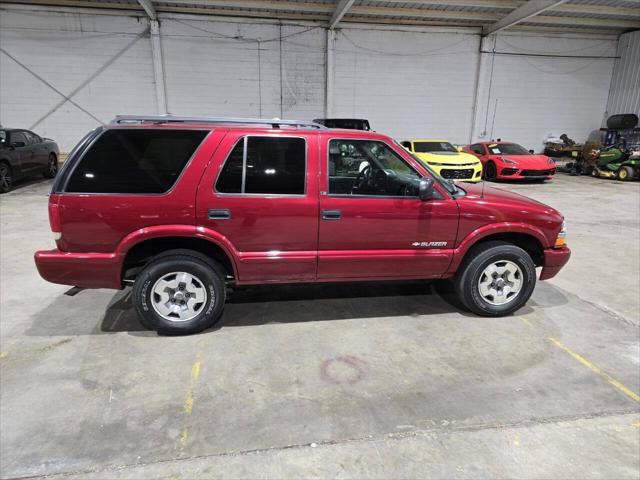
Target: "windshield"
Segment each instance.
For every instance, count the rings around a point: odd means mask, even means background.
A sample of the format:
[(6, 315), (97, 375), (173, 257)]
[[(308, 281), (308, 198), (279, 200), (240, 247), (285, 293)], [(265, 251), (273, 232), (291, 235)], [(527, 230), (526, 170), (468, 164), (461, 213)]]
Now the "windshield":
[(523, 147), (517, 144), (511, 143), (502, 143), (500, 144), (489, 144), (488, 147), (490, 154), (498, 154), (521, 155), (530, 155), (530, 152)]
[(457, 149), (452, 145), (448, 142), (414, 142), (414, 152), (421, 153), (433, 153), (448, 152), (457, 153)]
[(460, 191), (460, 190), (451, 180), (445, 179), (423, 162), (412, 152), (408, 151), (404, 148), (396, 141), (394, 141), (396, 145), (409, 155), (415, 160), (424, 168), (429, 172), (433, 179), (449, 192), (450, 194), (454, 195)]

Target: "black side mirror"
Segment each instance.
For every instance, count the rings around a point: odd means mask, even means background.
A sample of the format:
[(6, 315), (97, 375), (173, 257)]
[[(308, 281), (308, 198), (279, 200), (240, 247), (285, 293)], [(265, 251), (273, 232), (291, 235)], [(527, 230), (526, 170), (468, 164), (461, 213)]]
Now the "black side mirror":
[(16, 148), (20, 148), (25, 146), (26, 145), (25, 142), (19, 141), (15, 141), (17, 142), (12, 142), (10, 146)]
[(419, 196), (420, 200), (425, 201), (429, 200), (433, 198), (434, 188), (434, 180), (431, 178), (424, 178), (420, 180), (419, 189)]
[(534, 154), (534, 150), (532, 149), (530, 149), (529, 152), (530, 154)]

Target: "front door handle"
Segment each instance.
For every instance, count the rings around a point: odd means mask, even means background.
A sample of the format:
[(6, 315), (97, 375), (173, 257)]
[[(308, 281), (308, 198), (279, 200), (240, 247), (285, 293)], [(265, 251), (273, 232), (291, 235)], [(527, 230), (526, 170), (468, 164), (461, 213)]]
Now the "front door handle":
[(231, 219), (231, 214), (229, 209), (209, 209), (208, 212), (208, 219), (211, 220), (226, 220)]
[(322, 210), (321, 215), (322, 213), (322, 219), (325, 220), (337, 220), (341, 219), (341, 211), (339, 210)]

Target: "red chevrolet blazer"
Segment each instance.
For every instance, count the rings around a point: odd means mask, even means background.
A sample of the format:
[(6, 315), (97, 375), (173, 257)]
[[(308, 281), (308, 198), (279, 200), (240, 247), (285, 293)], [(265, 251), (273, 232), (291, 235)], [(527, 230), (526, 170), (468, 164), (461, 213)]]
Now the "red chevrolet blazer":
[(56, 249), (36, 252), (34, 260), (42, 277), (51, 282), (89, 288), (122, 288), (132, 284), (134, 305), (144, 326), (165, 333), (193, 333), (211, 326), (221, 316), (225, 300), (225, 285), (415, 279), (451, 279), (463, 304), (478, 315), (505, 316), (520, 308), (530, 298), (536, 282), (536, 267), (541, 267), (540, 280), (552, 278), (569, 259), (562, 216), (552, 208), (522, 196), (482, 185), (456, 184), (437, 175), (388, 136), (366, 131), (330, 129), (310, 122), (241, 119), (119, 116), (110, 124), (92, 131), (72, 150), (54, 184), (49, 200), (50, 225), (56, 240)]

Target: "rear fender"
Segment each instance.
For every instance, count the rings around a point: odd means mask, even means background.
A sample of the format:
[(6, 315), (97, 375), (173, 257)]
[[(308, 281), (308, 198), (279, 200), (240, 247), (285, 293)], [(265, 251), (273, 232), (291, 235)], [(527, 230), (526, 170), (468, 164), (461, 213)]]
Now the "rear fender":
[(237, 266), (238, 252), (229, 241), (226, 237), (215, 231), (204, 227), (198, 227), (191, 225), (161, 225), (142, 228), (131, 233), (124, 238), (119, 244), (115, 252), (122, 262), (130, 249), (141, 242), (152, 239), (167, 237), (193, 237), (209, 241), (222, 249), (230, 260), (234, 273), (237, 279), (238, 271)]

